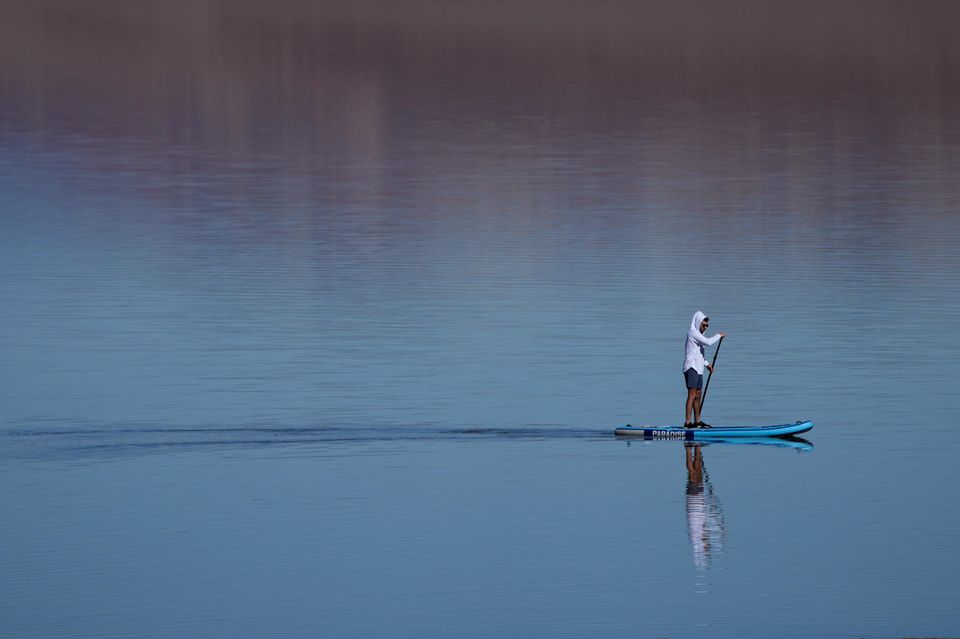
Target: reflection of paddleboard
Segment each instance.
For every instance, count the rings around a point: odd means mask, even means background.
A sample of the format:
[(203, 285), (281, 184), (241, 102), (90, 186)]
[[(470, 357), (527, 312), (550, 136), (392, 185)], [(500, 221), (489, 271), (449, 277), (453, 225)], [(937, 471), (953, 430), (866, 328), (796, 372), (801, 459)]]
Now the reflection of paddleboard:
[[(800, 437), (790, 435), (783, 437), (745, 437), (711, 438), (703, 440), (697, 440), (696, 443), (686, 442), (686, 445), (695, 446), (734, 445), (741, 446), (745, 445), (793, 449), (800, 452), (809, 452), (814, 450), (814, 445), (809, 441)], [(617, 439), (628, 443), (635, 442), (641, 438), (634, 435), (622, 436), (618, 434)], [(652, 438), (644, 438), (644, 442), (657, 441)]]
[(788, 448), (803, 452), (808, 452), (814, 450), (814, 445), (810, 442), (800, 437), (791, 436), (781, 437), (755, 437), (710, 438), (702, 441), (704, 446), (708, 446), (717, 444), (740, 445), (771, 446), (775, 447)]
[(615, 429), (615, 435), (626, 435), (639, 436), (648, 439), (662, 439), (697, 440), (722, 439), (737, 437), (783, 437), (807, 432), (813, 428), (813, 421), (798, 421), (792, 424), (746, 427), (685, 428), (674, 426), (633, 426), (629, 425)]

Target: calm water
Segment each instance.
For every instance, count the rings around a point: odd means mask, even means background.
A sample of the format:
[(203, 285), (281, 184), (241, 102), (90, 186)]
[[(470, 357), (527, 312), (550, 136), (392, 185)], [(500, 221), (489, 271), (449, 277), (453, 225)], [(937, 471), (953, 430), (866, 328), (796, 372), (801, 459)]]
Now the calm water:
[[(960, 308), (960, 46), (954, 32), (960, 9), (951, 2), (760, 3), (312, 2), (69, 3), (0, 1), (0, 637), (853, 637), (960, 636), (960, 503), (954, 494), (958, 392), (950, 374), (960, 352), (950, 332)], [(691, 315), (700, 308), (727, 334), (704, 414), (712, 423), (765, 424), (811, 418), (817, 424), (804, 441), (686, 448), (678, 442), (628, 442), (611, 435), (618, 423), (675, 423), (682, 418), (682, 343)]]

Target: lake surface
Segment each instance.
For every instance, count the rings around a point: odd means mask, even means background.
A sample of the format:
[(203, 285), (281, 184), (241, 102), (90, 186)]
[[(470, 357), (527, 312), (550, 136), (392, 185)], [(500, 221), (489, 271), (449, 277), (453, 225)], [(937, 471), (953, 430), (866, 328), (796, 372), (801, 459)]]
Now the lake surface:
[[(959, 392), (951, 374), (960, 350), (950, 334), (960, 303), (960, 8), (952, 2), (759, 3), (325, 2), (60, 3), (4, 0), (0, 13), (0, 635), (14, 637), (960, 637), (960, 504), (955, 491)], [(726, 334), (704, 415), (713, 424), (817, 423), (804, 440), (701, 446), (617, 439), (612, 430), (622, 423), (676, 424), (683, 416), (682, 345), (691, 316), (700, 308)]]

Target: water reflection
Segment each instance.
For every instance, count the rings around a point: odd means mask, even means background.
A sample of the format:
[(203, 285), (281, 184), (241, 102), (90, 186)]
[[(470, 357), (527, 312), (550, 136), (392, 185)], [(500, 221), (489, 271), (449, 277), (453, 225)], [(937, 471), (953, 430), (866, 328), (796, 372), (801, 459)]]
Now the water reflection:
[(693, 554), (694, 564), (700, 570), (707, 570), (713, 561), (723, 554), (726, 531), (722, 507), (711, 482), (703, 462), (702, 445), (697, 443), (687, 443), (684, 448), (687, 474), (686, 495), (686, 508), (689, 538)]

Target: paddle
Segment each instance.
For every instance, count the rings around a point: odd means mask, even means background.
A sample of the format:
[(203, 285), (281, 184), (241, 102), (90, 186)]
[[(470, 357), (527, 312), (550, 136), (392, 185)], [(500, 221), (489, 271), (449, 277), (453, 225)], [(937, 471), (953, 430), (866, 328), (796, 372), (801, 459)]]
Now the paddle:
[(710, 380), (712, 378), (713, 370), (715, 366), (721, 345), (722, 345), (723, 337), (721, 337), (718, 343), (718, 346), (715, 352), (708, 377), (703, 392), (700, 403), (700, 411), (702, 416), (703, 407), (709, 386)]

